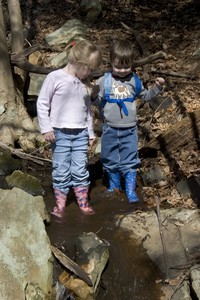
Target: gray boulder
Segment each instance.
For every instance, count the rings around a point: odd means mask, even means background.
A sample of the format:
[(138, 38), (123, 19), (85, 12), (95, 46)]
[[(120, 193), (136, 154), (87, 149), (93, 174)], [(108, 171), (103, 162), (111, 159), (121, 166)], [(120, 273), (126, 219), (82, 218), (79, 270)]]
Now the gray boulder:
[[(44, 212), (41, 212), (41, 208), (44, 207), (42, 196), (34, 197), (18, 188), (14, 188), (11, 190), (0, 190), (0, 207), (1, 205), (0, 215), (1, 222), (0, 233), (0, 299), (13, 299), (17, 300), (26, 299), (42, 299), (49, 299), (52, 292), (53, 264), (53, 260), (50, 246), (50, 242), (45, 230), (43, 219)], [(37, 298), (34, 298), (35, 293), (39, 295)], [(41, 205), (37, 205), (39, 201)], [(28, 297), (24, 296), (28, 294)]]

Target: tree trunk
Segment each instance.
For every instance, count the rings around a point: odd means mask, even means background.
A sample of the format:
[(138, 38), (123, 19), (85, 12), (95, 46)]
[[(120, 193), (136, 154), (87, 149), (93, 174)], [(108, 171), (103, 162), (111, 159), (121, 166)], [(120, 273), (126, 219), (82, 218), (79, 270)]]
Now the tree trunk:
[(20, 5), (19, 1), (13, 0), (8, 0), (8, 7), (10, 19), (11, 31), (11, 35), (12, 53), (22, 52), (24, 45), (24, 40), (22, 24), (21, 12)]
[(144, 146), (146, 147), (153, 148), (164, 152), (168, 152), (168, 153), (182, 147), (189, 149), (193, 149), (195, 148), (199, 149), (200, 145), (200, 109), (199, 109), (189, 114), (182, 120), (175, 124), (169, 129), (165, 132), (161, 134), (149, 143)]
[(4, 21), (3, 16), (2, 1), (0, 0), (0, 41), (1, 39), (0, 48), (0, 80), (0, 93), (1, 99), (4, 99), (4, 105), (8, 106), (7, 105), (7, 100), (10, 98), (14, 98), (15, 93), (14, 88), (14, 84), (12, 76), (11, 68), (10, 63), (8, 51), (6, 38)]
[(13, 76), (10, 63), (7, 44), (5, 31), (5, 27), (3, 19), (2, 1), (0, 0), (0, 61), (0, 126), (0, 131), (1, 141), (10, 146), (14, 147), (17, 142), (21, 148), (27, 151), (31, 150), (35, 148), (36, 134), (40, 140), (39, 131), (35, 128), (31, 119), (22, 103), (22, 96), (19, 91), (16, 91), (13, 79)]

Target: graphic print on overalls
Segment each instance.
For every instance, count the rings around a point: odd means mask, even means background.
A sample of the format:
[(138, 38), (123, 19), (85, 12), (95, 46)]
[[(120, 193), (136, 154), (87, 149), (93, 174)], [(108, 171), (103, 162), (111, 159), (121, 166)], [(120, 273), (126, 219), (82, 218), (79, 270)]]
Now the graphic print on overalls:
[[(118, 85), (117, 83), (113, 82), (112, 87), (112, 91), (113, 97), (114, 99), (118, 99), (122, 101), (123, 101), (123, 99), (126, 99), (131, 97), (131, 96), (127, 87), (122, 85)], [(123, 115), (122, 113), (123, 105), (121, 101), (121, 106), (118, 102), (118, 104), (120, 111), (121, 116), (123, 119)]]
[(114, 82), (112, 86), (112, 92), (114, 96), (115, 99), (120, 99), (124, 100), (123, 99), (131, 97), (131, 96), (127, 87), (122, 85), (118, 85)]
[(115, 103), (119, 106), (122, 117), (122, 111), (127, 117), (128, 115), (128, 111), (126, 107), (125, 102), (133, 102), (140, 93), (142, 86), (141, 82), (137, 75), (133, 72), (133, 77), (135, 81), (135, 94), (131, 95), (127, 87), (123, 85), (117, 85), (116, 82), (112, 82), (112, 74), (111, 72), (107, 72), (104, 76), (104, 90), (105, 92), (104, 97), (101, 103), (102, 109), (106, 104), (106, 102), (111, 103)]

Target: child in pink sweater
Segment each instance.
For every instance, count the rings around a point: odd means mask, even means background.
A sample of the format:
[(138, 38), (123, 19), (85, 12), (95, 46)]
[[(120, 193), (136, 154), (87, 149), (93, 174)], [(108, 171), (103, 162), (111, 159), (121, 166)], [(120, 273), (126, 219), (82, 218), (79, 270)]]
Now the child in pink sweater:
[(93, 129), (93, 121), (91, 111), (91, 100), (86, 87), (82, 80), (86, 79), (91, 73), (101, 65), (102, 59), (101, 53), (94, 44), (87, 40), (83, 40), (78, 42), (72, 47), (68, 56), (68, 63), (64, 68), (52, 72), (48, 74), (42, 86), (37, 102), (37, 112), (40, 129), (46, 141), (52, 143), (52, 171), (53, 185), (56, 204), (51, 214), (59, 217), (63, 216), (68, 194), (70, 187), (73, 187), (79, 207), (84, 214), (93, 214), (94, 210), (89, 206), (88, 197), (89, 175), (87, 168), (87, 164), (88, 160), (87, 155), (88, 143), (91, 144), (95, 137)]

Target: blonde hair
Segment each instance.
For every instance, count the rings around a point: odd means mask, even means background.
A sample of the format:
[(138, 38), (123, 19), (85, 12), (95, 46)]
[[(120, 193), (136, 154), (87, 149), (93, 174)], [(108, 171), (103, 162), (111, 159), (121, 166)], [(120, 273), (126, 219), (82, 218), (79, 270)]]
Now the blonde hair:
[(115, 62), (116, 62), (122, 65), (128, 65), (132, 66), (134, 58), (134, 50), (132, 44), (129, 40), (117, 39), (115, 40), (114, 40), (110, 48), (110, 62), (112, 66)]
[(95, 45), (91, 42), (87, 40), (83, 40), (76, 42), (72, 48), (70, 50), (68, 56), (68, 61), (71, 63), (83, 63), (87, 65), (91, 70), (95, 70), (95, 69), (99, 68), (102, 63), (102, 56), (100, 51), (96, 45)]

